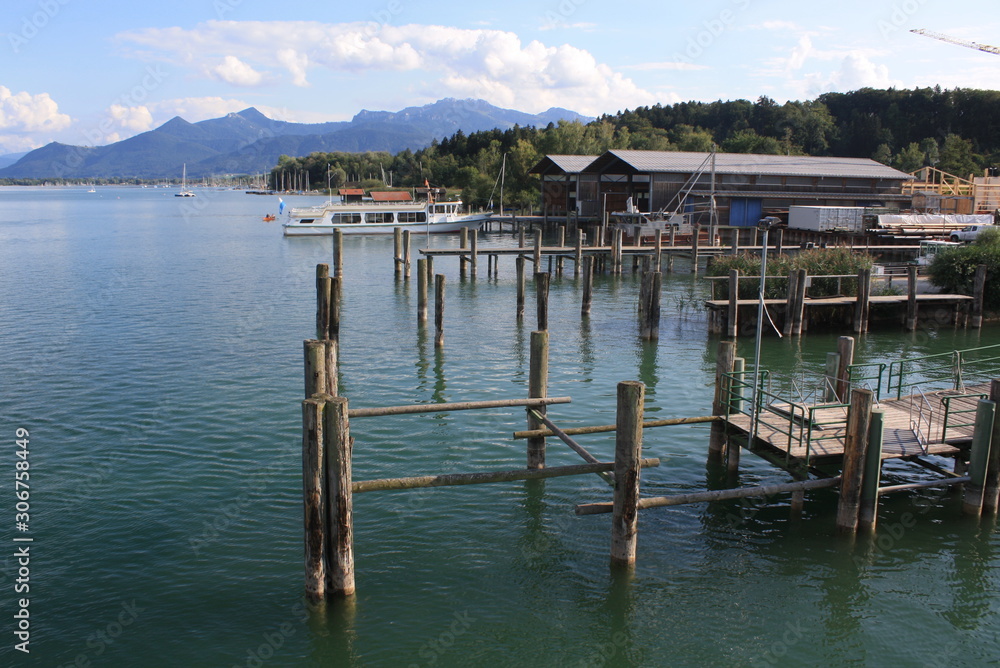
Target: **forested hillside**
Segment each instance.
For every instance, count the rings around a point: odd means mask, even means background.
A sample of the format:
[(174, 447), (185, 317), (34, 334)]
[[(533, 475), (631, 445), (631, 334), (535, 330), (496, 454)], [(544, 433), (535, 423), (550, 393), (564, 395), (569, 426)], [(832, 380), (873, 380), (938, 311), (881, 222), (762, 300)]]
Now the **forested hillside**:
[(714, 143), (723, 152), (846, 156), (871, 158), (908, 172), (930, 165), (963, 177), (1000, 165), (1000, 91), (964, 89), (944, 90), (937, 87), (911, 90), (864, 89), (847, 93), (826, 93), (811, 101), (793, 101), (779, 104), (770, 99), (680, 103), (642, 107), (601, 117), (587, 124), (561, 121), (541, 129), (528, 127), (455, 134), (418, 151), (396, 153), (315, 153), (303, 158), (282, 157), (274, 174), (308, 173), (311, 185), (326, 184), (329, 165), (331, 187), (369, 179), (369, 185), (392, 181), (394, 186), (413, 187), (425, 182), (462, 190), (464, 201), (484, 206), (494, 191), (505, 154), (505, 204), (524, 207), (537, 202), (537, 180), (526, 173), (545, 154), (597, 154), (616, 148), (676, 151), (708, 151)]

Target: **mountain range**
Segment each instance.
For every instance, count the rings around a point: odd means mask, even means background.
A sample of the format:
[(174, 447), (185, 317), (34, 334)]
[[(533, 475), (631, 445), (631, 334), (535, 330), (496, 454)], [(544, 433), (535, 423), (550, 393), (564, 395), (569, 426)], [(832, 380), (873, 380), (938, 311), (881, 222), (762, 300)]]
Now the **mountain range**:
[(11, 164), (4, 166), (4, 156), (0, 156), (0, 178), (177, 178), (184, 163), (190, 178), (222, 174), (243, 174), (269, 171), (277, 162), (280, 155), (303, 156), (316, 151), (334, 152), (385, 151), (395, 153), (407, 149), (416, 150), (459, 131), (467, 133), (497, 128), (504, 130), (515, 126), (542, 126), (562, 120), (593, 120), (569, 110), (554, 107), (537, 115), (496, 107), (482, 100), (447, 98), (424, 106), (407, 108), (397, 112), (361, 110), (351, 121), (310, 124), (280, 121), (269, 118), (253, 107), (218, 118), (192, 123), (176, 116), (157, 128), (115, 143), (96, 147), (75, 146), (54, 142), (20, 156)]

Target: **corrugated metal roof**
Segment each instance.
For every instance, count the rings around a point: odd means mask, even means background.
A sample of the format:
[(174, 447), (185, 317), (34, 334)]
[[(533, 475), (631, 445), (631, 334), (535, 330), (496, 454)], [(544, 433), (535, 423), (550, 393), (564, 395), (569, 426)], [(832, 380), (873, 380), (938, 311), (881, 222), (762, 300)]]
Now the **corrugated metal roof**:
[(529, 173), (539, 173), (550, 164), (565, 173), (574, 174), (578, 173), (600, 156), (593, 155), (568, 155), (552, 154), (546, 156), (533, 167), (529, 171)]
[[(756, 174), (790, 176), (817, 176), (851, 178), (870, 178), (896, 180), (910, 180), (912, 176), (870, 159), (858, 158), (717, 153), (715, 170), (717, 174)], [(710, 153), (630, 150), (611, 150), (596, 159), (582, 171), (592, 173), (606, 170), (618, 161), (624, 162), (634, 170), (640, 172), (673, 172), (692, 173), (698, 170), (708, 157)]]
[(411, 201), (412, 199), (410, 193), (405, 191), (371, 191), (370, 195), (373, 201), (378, 202), (390, 202)]

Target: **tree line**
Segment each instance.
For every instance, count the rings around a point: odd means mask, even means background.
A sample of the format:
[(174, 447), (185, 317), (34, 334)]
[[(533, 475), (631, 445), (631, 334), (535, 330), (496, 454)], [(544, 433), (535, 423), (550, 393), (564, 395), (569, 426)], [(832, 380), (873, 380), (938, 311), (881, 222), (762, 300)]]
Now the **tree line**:
[(281, 173), (307, 174), (313, 188), (338, 188), (350, 183), (369, 188), (389, 185), (409, 188), (429, 184), (462, 191), (462, 200), (475, 206), (498, 206), (502, 165), (505, 206), (528, 208), (538, 201), (538, 180), (527, 172), (546, 154), (598, 155), (613, 148), (671, 151), (709, 151), (714, 145), (724, 152), (872, 158), (908, 173), (929, 165), (964, 178), (1000, 166), (1000, 91), (933, 87), (908, 90), (866, 88), (846, 93), (825, 93), (811, 101), (789, 101), (781, 105), (764, 95), (753, 102), (746, 100), (681, 103), (643, 107), (602, 116), (589, 123), (562, 121), (543, 128), (523, 127), (454, 134), (417, 151), (348, 153), (315, 153), (302, 157), (282, 156), (272, 172), (272, 183), (280, 183)]

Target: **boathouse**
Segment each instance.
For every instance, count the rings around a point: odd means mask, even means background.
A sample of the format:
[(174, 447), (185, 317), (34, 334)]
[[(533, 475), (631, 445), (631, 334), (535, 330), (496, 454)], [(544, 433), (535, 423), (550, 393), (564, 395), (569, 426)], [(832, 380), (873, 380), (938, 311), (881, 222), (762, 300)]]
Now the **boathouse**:
[(582, 165), (587, 156), (548, 155), (531, 169), (541, 177), (542, 202), (548, 215), (561, 215), (562, 211), (574, 211), (580, 217), (599, 217), (605, 212), (625, 210), (629, 199), (639, 211), (676, 210), (695, 214), (695, 222), (706, 222), (713, 193), (720, 225), (753, 226), (762, 216), (787, 214), (789, 205), (797, 205), (900, 208), (909, 206), (910, 195), (904, 194), (902, 185), (914, 177), (870, 159), (856, 158), (630, 150), (610, 150)]

